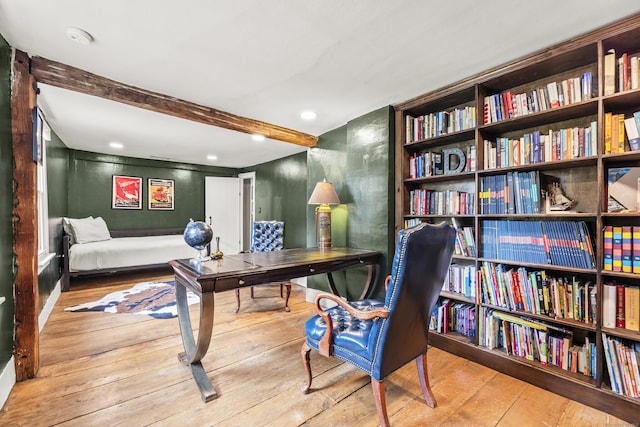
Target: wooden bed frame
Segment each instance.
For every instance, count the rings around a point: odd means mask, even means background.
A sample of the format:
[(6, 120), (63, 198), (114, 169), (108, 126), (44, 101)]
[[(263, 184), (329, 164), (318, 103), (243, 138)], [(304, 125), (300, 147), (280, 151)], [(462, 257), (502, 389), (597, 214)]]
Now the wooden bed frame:
[[(171, 269), (168, 263), (164, 263), (114, 268), (90, 270), (73, 272), (69, 271), (69, 258), (70, 236), (63, 232), (63, 269), (61, 279), (61, 291), (68, 291), (70, 288), (70, 283), (71, 277), (76, 277), (90, 275), (97, 275), (110, 274), (122, 272), (139, 271), (163, 268)], [(163, 235), (172, 235), (183, 234), (185, 228), (170, 228), (166, 229), (147, 229), (125, 230), (111, 230), (110, 233), (113, 238), (124, 237), (137, 237)]]

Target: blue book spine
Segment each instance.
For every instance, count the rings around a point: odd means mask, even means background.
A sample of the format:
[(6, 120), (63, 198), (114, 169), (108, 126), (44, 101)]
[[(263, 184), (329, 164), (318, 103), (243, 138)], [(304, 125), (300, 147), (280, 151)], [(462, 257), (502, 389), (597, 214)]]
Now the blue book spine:
[(533, 163), (540, 163), (541, 161), (541, 156), (540, 135), (540, 131), (534, 131), (533, 134)]

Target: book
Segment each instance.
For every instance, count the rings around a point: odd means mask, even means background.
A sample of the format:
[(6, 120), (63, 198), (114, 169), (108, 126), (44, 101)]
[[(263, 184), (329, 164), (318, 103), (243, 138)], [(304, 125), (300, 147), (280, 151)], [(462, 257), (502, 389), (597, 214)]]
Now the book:
[(625, 314), (625, 328), (634, 331), (640, 331), (640, 288), (637, 286), (627, 286), (625, 290), (625, 300), (624, 304)]
[(640, 274), (640, 226), (632, 226), (632, 272), (635, 274)]
[(624, 119), (624, 124), (627, 137), (629, 144), (630, 150), (633, 151), (640, 150), (640, 133), (633, 117)]
[(613, 272), (622, 272), (622, 226), (613, 226)]
[(632, 226), (622, 226), (622, 271), (628, 273), (632, 272)]
[(602, 311), (602, 322), (603, 327), (610, 328), (615, 328), (616, 324), (616, 285), (612, 283), (604, 283), (603, 286)]
[(616, 328), (625, 328), (625, 286), (621, 284), (616, 284), (616, 320), (615, 324)]
[(609, 225), (604, 227), (603, 238), (603, 269), (606, 271), (613, 271), (613, 226)]
[(610, 49), (605, 55), (604, 60), (604, 91), (603, 93), (605, 96), (614, 94), (616, 90), (616, 57), (614, 49)]
[(610, 112), (606, 112), (604, 116), (604, 154), (610, 154), (612, 151), (612, 122), (613, 114)]

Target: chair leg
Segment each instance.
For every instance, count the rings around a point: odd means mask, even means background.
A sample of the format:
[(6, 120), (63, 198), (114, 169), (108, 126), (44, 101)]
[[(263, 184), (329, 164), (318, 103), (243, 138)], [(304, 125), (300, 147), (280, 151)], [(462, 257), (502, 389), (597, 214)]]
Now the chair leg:
[(240, 291), (239, 289), (235, 289), (236, 303), (236, 307), (234, 311), (234, 313), (238, 313), (240, 308)]
[(384, 381), (379, 382), (372, 377), (371, 379), (371, 383), (375, 402), (380, 425), (380, 426), (384, 427), (389, 426), (389, 422), (387, 414), (386, 402), (384, 386)]
[(252, 285), (250, 288), (250, 295), (251, 299), (254, 299), (254, 288)]
[[(289, 283), (285, 283), (284, 285), (286, 288), (285, 308), (286, 313), (287, 312), (290, 312), (290, 309), (288, 305), (289, 299), (291, 292), (291, 284)], [(281, 293), (282, 291), (282, 283), (281, 285)]]
[(307, 384), (302, 390), (303, 394), (307, 394), (309, 393), (312, 381), (312, 374), (310, 364), (310, 352), (311, 348), (310, 348), (305, 340), (302, 346), (301, 353), (303, 362), (307, 375)]
[(426, 352), (416, 358), (416, 363), (418, 371), (420, 381), (424, 397), (427, 405), (434, 409), (437, 405), (437, 403), (429, 385), (428, 373), (427, 362), (427, 357)]

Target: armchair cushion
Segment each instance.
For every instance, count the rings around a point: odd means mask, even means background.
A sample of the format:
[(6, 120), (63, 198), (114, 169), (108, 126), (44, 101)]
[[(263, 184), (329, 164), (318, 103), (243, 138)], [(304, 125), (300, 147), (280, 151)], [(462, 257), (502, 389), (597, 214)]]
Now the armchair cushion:
[[(357, 364), (359, 368), (368, 373), (371, 371), (371, 362), (373, 358), (373, 348), (376, 342), (371, 342), (370, 337), (376, 337), (381, 318), (370, 321), (361, 320), (347, 312), (342, 306), (335, 306), (324, 311), (331, 315), (333, 326), (333, 355), (337, 358)], [(327, 330), (327, 326), (319, 314), (308, 320), (305, 325), (305, 330), (307, 337), (307, 341), (312, 348), (319, 351), (319, 342)], [(367, 299), (347, 303), (357, 310), (366, 311), (385, 307), (382, 302), (371, 299)], [(372, 335), (372, 330), (377, 331)]]

